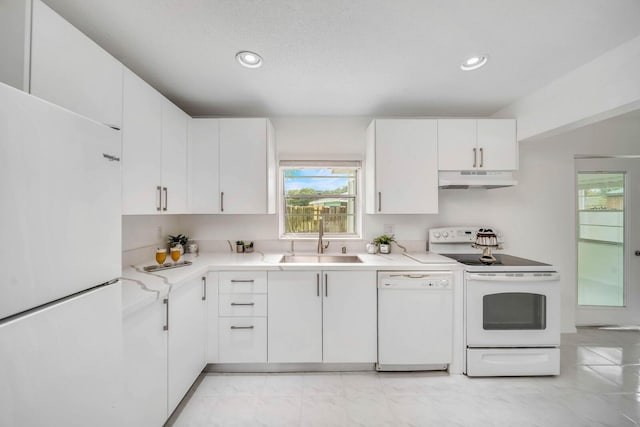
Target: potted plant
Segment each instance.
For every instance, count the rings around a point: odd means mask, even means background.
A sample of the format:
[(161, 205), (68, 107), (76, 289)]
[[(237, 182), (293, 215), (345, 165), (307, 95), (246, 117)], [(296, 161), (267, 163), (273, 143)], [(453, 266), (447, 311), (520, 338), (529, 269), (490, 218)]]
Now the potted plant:
[(236, 252), (239, 253), (243, 253), (245, 248), (244, 246), (244, 242), (241, 240), (237, 241), (236, 242)]
[(376, 237), (373, 242), (380, 248), (380, 253), (387, 254), (391, 252), (391, 243), (396, 241), (394, 235), (389, 235), (383, 234), (383, 235)]
[(180, 250), (182, 255), (184, 252), (184, 247), (187, 243), (189, 239), (189, 237), (182, 234), (179, 234), (175, 236), (171, 235), (168, 236), (168, 242), (169, 248), (173, 248), (176, 247)]
[(244, 243), (244, 252), (249, 253), (253, 252), (254, 248), (254, 243), (255, 242), (251, 241), (247, 243)]

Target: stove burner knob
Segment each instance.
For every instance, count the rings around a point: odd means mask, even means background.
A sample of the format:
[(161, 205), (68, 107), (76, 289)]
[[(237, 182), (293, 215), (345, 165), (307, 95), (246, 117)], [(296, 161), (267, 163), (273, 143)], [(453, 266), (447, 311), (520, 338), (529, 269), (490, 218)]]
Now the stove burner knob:
[(449, 236), (449, 233), (445, 231), (445, 232), (442, 233), (443, 237), (446, 238)]
[(438, 239), (438, 237), (439, 239), (441, 235), (440, 232), (434, 232), (433, 234), (434, 238)]

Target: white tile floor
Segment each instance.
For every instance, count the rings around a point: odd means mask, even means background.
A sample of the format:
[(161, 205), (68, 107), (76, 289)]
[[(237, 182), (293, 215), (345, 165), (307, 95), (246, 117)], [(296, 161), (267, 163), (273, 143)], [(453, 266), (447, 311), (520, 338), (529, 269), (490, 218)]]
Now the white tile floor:
[(439, 373), (373, 373), (243, 374), (211, 374), (206, 376), (173, 425), (178, 426), (418, 426), (563, 426), (634, 426), (640, 424), (640, 331), (605, 331), (586, 327), (577, 334), (563, 336), (561, 376), (555, 377), (519, 378), (477, 378)]

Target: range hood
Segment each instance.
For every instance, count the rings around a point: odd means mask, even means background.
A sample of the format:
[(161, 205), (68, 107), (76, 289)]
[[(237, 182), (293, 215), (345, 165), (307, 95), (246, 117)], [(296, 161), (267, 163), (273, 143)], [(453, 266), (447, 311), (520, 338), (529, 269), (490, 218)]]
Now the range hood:
[(517, 185), (517, 180), (515, 180), (511, 171), (439, 171), (439, 188), (444, 189), (462, 189), (479, 188), (488, 189), (506, 187)]

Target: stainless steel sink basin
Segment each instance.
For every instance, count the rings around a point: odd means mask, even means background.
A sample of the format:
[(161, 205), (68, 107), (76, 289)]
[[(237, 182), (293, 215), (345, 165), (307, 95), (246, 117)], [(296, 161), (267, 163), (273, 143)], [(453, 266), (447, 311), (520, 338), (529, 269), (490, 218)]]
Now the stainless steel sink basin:
[(279, 263), (362, 263), (361, 259), (357, 256), (353, 255), (292, 255), (288, 256), (284, 256), (280, 259)]

